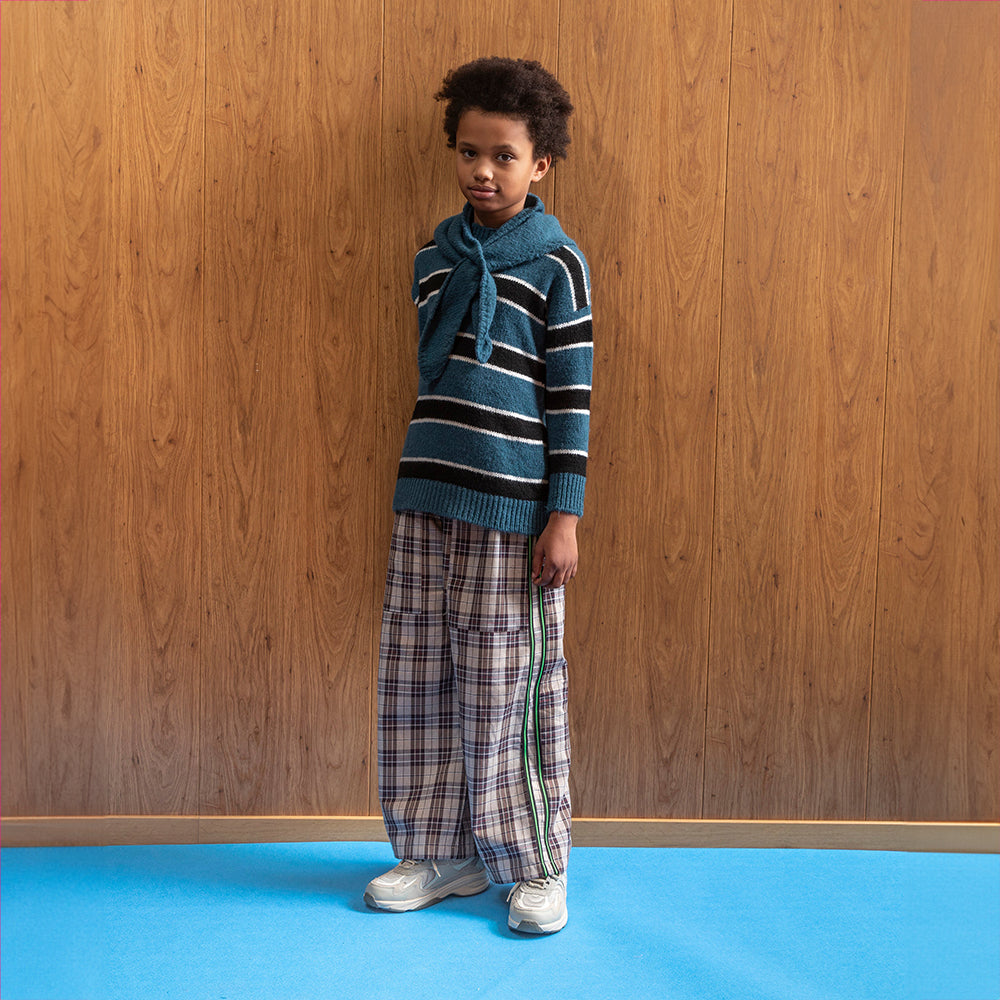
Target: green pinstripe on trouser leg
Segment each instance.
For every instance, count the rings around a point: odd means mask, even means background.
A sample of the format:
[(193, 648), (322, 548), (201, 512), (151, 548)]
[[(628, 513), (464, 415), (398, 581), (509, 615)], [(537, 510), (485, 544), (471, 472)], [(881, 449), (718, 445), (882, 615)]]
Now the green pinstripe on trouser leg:
[[(524, 716), (522, 730), (522, 757), (526, 784), (539, 855), (545, 875), (558, 875), (559, 871), (549, 846), (549, 838), (551, 826), (551, 810), (544, 779), (539, 710), (542, 677), (546, 660), (546, 629), (542, 589), (533, 585), (530, 578), (530, 572), (533, 560), (534, 540), (529, 539), (528, 554), (528, 625), (530, 640), (530, 659), (526, 689)], [(533, 715), (537, 779), (541, 792), (543, 815), (543, 825), (540, 821), (532, 777), (528, 735), (528, 720), (533, 708)], [(534, 610), (536, 596), (540, 628), (541, 649), (536, 676), (536, 652)]]

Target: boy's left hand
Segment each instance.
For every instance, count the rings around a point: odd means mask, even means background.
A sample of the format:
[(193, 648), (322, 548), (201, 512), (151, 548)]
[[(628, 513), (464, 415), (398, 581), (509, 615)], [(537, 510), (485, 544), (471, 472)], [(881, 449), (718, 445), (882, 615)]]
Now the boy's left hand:
[(557, 587), (562, 586), (576, 575), (578, 564), (578, 550), (576, 536), (577, 515), (556, 511), (552, 511), (546, 526), (535, 544), (531, 572), (532, 582), (541, 587)]

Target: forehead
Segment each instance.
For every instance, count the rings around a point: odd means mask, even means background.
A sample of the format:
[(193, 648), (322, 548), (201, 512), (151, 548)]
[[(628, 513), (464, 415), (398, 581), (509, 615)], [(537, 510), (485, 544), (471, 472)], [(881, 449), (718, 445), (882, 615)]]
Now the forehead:
[(470, 109), (461, 114), (456, 131), (456, 143), (466, 143), (485, 148), (492, 148), (507, 146), (515, 148), (532, 145), (526, 123), (521, 119), (508, 117), (500, 114), (484, 112), (478, 109)]

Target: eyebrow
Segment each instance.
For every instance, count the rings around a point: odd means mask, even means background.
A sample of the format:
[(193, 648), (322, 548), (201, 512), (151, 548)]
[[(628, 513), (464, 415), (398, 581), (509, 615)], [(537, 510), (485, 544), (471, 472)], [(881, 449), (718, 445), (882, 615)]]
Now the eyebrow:
[[(517, 148), (509, 144), (502, 144), (491, 148), (491, 151), (496, 152), (508, 152), (513, 153), (517, 152)], [(467, 140), (458, 140), (458, 147), (478, 148), (476, 144)]]

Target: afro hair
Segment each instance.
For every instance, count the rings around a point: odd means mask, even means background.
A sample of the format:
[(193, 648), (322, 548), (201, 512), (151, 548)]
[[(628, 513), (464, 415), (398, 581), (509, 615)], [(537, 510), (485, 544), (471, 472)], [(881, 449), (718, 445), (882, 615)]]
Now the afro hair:
[(465, 64), (448, 73), (434, 99), (447, 102), (444, 118), (444, 127), (449, 147), (455, 148), (459, 121), (465, 111), (473, 109), (524, 121), (536, 155), (542, 157), (565, 158), (570, 140), (567, 125), (573, 106), (567, 93), (552, 74), (535, 61), (487, 56)]

